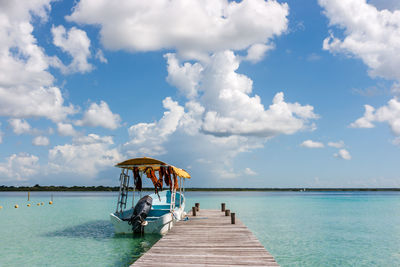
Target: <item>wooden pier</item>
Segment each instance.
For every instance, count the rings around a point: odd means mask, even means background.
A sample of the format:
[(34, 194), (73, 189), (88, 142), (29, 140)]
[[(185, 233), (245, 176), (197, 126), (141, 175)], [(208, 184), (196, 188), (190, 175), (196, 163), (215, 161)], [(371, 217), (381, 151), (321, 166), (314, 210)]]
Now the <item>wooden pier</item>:
[(189, 220), (177, 222), (175, 226), (132, 265), (145, 267), (149, 266), (188, 266), (192, 267), (203, 266), (236, 266), (279, 266), (274, 259), (245, 225), (236, 217), (235, 224), (231, 224), (231, 216), (225, 216), (225, 212), (214, 210), (204, 210), (200, 209), (194, 217), (191, 211), (188, 216)]

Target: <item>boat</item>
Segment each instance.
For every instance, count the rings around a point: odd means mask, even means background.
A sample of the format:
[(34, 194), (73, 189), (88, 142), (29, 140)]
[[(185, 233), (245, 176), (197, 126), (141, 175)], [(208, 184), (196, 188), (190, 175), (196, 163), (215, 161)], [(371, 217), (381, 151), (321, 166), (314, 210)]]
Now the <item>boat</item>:
[[(131, 233), (159, 234), (164, 235), (170, 230), (177, 221), (184, 219), (186, 215), (185, 211), (184, 180), (192, 177), (185, 170), (152, 158), (143, 157), (139, 158), (128, 159), (114, 166), (121, 168), (120, 181), (120, 185), (116, 210), (115, 212), (110, 214), (110, 219), (116, 234), (133, 234)], [(155, 189), (154, 193), (142, 197), (142, 182), (144, 177), (151, 178)], [(131, 191), (132, 206), (127, 208), (128, 195)], [(168, 188), (164, 190), (163, 181)], [(135, 195), (137, 195), (135, 203)]]

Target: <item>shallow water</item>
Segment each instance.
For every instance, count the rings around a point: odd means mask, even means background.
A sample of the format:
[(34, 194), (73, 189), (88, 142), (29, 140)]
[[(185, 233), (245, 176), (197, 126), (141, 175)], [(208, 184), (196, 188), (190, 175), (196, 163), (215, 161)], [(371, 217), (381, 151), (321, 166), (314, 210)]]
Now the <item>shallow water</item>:
[[(304, 192), (187, 192), (187, 210), (196, 202), (200, 202), (201, 208), (219, 209), (221, 201), (225, 203), (254, 233), (260, 241), (276, 259), (281, 266), (400, 266), (400, 194), (388, 192)], [(71, 192), (31, 192), (31, 207), (27, 207), (26, 193), (18, 192), (0, 192), (0, 230), (0, 266), (127, 266), (148, 249), (158, 240), (158, 236), (148, 235), (141, 239), (114, 235), (112, 226), (109, 222), (109, 213), (115, 210), (117, 193), (100, 192), (79, 193)], [(54, 194), (54, 205), (48, 205), (50, 194)], [(44, 206), (35, 206), (40, 202), (44, 202)], [(20, 208), (13, 208), (14, 204), (19, 204)]]

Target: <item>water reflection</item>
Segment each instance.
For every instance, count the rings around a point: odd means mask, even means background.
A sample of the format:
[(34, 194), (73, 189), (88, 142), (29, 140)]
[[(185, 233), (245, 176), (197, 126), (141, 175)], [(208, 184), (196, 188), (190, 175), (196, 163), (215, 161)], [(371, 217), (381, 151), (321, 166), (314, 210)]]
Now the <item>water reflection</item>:
[(53, 232), (46, 233), (45, 237), (55, 238), (60, 237), (83, 239), (93, 239), (103, 243), (108, 247), (108, 254), (112, 257), (114, 262), (111, 266), (128, 266), (138, 259), (142, 255), (154, 245), (161, 237), (160, 235), (154, 235), (148, 234), (141, 236), (134, 236), (129, 234), (125, 235), (119, 234), (115, 234), (112, 224), (106, 220), (96, 220), (58, 230)]

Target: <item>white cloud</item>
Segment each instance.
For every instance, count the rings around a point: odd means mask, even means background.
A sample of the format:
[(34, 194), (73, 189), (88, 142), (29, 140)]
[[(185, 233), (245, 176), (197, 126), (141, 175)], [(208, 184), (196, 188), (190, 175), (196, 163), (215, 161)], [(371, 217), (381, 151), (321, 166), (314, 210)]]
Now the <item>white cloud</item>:
[(340, 158), (346, 160), (350, 160), (351, 158), (351, 156), (349, 152), (345, 149), (340, 149), (337, 154), (336, 152), (334, 155), (334, 157)]
[(342, 148), (344, 147), (344, 143), (341, 139), (341, 141), (335, 142), (328, 142), (328, 146), (338, 148)]
[(32, 129), (31, 128), (30, 124), (25, 120), (21, 119), (9, 119), (8, 121), (13, 130), (14, 133), (18, 135), (26, 133), (30, 133)]
[(196, 97), (198, 93), (198, 84), (201, 78), (201, 74), (203, 70), (202, 64), (196, 63), (192, 64), (187, 62), (182, 65), (180, 65), (179, 61), (176, 57), (176, 55), (172, 53), (169, 53), (164, 56), (167, 60), (167, 68), (168, 72), (167, 81), (172, 85), (178, 88), (180, 92), (190, 99)]
[(336, 25), (344, 30), (344, 39), (336, 38), (333, 33), (323, 41), (323, 48), (333, 53), (342, 53), (360, 58), (369, 68), (369, 73), (372, 77), (379, 76), (388, 79), (393, 79), (400, 80), (400, 11), (379, 10), (375, 7), (364, 0), (341, 0), (335, 1), (319, 0), (320, 5), (324, 8), (324, 13), (328, 18), (331, 25)]
[(89, 178), (95, 177), (99, 172), (108, 168), (114, 165), (120, 161), (122, 157), (117, 149), (112, 147), (114, 143), (112, 137), (108, 136), (102, 137), (95, 134), (90, 134), (86, 136), (74, 138), (72, 144), (59, 145), (49, 150), (49, 173), (68, 173), (77, 174)]
[(244, 173), (245, 175), (252, 176), (257, 175), (257, 173), (251, 169), (249, 168), (245, 168)]
[(371, 128), (375, 127), (374, 122), (386, 122), (390, 126), (392, 133), (396, 136), (400, 136), (400, 102), (396, 97), (388, 101), (387, 105), (381, 107), (376, 110), (371, 106), (365, 104), (365, 111), (364, 116), (358, 119), (354, 122), (350, 124), (351, 127), (358, 128)]
[(308, 148), (323, 148), (324, 146), (324, 144), (320, 142), (316, 142), (311, 140), (306, 140), (300, 144), (300, 146)]
[(119, 115), (112, 112), (106, 102), (101, 101), (99, 105), (95, 103), (92, 103), (89, 108), (84, 114), (83, 119), (76, 122), (76, 125), (83, 126), (102, 127), (114, 130), (118, 128), (120, 124), (121, 119)]
[(260, 61), (264, 58), (266, 52), (274, 48), (274, 46), (272, 45), (261, 44), (259, 43), (260, 44), (255, 44), (250, 47), (247, 52), (247, 57), (246, 55), (245, 60), (252, 61), (250, 62), (256, 63)]
[(65, 136), (76, 136), (78, 133), (71, 124), (67, 123), (57, 123), (57, 131), (60, 135)]
[(0, 97), (0, 116), (8, 116), (16, 118), (29, 117), (44, 117), (56, 121), (63, 120), (66, 116), (75, 112), (73, 105), (66, 106), (59, 88), (53, 86), (54, 77), (47, 70), (52, 63), (57, 61), (55, 58), (51, 58), (45, 55), (44, 50), (38, 45), (36, 40), (32, 33), (33, 29), (31, 22), (33, 16), (42, 20), (46, 20), (50, 6), (50, 0), (34, 0), (21, 3), (21, 1), (0, 1)]
[[(252, 90), (252, 80), (246, 76), (236, 72), (239, 67), (240, 61), (230, 50), (212, 55), (208, 63), (204, 63), (202, 72), (199, 80), (191, 80), (198, 86), (191, 86), (203, 94), (195, 100), (205, 109), (201, 128), (205, 133), (220, 136), (238, 135), (249, 136), (271, 137), (280, 134), (292, 134), (296, 132), (310, 127), (309, 120), (319, 117), (313, 112), (313, 107), (308, 105), (302, 106), (297, 103), (288, 103), (284, 101), (283, 93), (277, 93), (268, 109), (265, 109), (258, 95), (251, 96)], [(197, 69), (202, 69), (197, 66), (191, 65), (183, 65), (182, 68), (187, 68), (190, 66)], [(173, 73), (169, 73), (169, 77), (174, 77), (175, 73), (180, 73), (176, 71)]]
[(35, 137), (32, 141), (32, 144), (36, 146), (48, 146), (49, 144), (49, 139), (47, 137), (43, 136), (39, 136)]
[(63, 25), (55, 27), (53, 26), (51, 30), (53, 37), (53, 44), (61, 49), (72, 57), (72, 62), (68, 66), (64, 66), (60, 69), (65, 73), (79, 72), (83, 73), (91, 71), (94, 67), (88, 62), (88, 58), (91, 57), (90, 46), (90, 41), (85, 31), (73, 27), (67, 32)]
[(163, 107), (169, 111), (165, 111), (163, 117), (159, 121), (151, 123), (141, 123), (134, 125), (129, 128), (130, 141), (124, 145), (130, 155), (160, 155), (165, 153), (165, 149), (162, 144), (168, 139), (168, 137), (177, 130), (180, 122), (184, 115), (184, 108), (174, 101), (169, 96), (163, 100)]
[(108, 63), (108, 61), (105, 57), (102, 50), (98, 49), (100, 50), (97, 50), (95, 57), (97, 59), (102, 63)]
[(0, 181), (23, 181), (35, 175), (39, 172), (40, 167), (38, 163), (39, 159), (37, 156), (24, 153), (17, 154), (13, 154), (7, 158), (5, 162), (0, 163)]
[(120, 1), (118, 5), (108, 1), (88, 0), (82, 0), (75, 6), (72, 14), (66, 19), (79, 23), (100, 25), (101, 40), (106, 49), (116, 50), (121, 49), (131, 51), (156, 51), (164, 49), (174, 49), (186, 58), (201, 59), (209, 53), (228, 49), (237, 50), (244, 50), (255, 44), (270, 44), (270, 39), (286, 31), (288, 22), (287, 17), (289, 8), (285, 2), (281, 4), (275, 1), (253, 0), (245, 0), (241, 2), (229, 2), (224, 0), (150, 1)]

